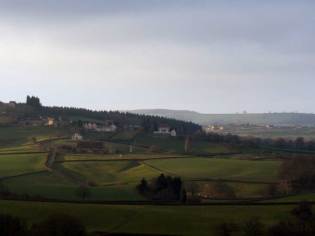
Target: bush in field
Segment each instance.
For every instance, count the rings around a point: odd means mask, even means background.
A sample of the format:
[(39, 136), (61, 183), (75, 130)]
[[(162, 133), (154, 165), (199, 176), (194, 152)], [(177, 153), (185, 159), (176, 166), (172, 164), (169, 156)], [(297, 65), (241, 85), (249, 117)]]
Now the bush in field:
[(0, 183), (0, 196), (5, 196), (10, 195), (10, 191), (8, 187), (1, 182)]
[(264, 226), (258, 218), (252, 218), (245, 222), (242, 228), (243, 234), (245, 236), (260, 236), (264, 235)]
[(137, 189), (140, 194), (145, 195), (149, 190), (149, 186), (147, 181), (145, 181), (147, 180), (143, 178), (140, 183), (141, 184), (137, 185)]
[(26, 224), (20, 219), (19, 218), (8, 215), (0, 214), (0, 235), (7, 236), (24, 236), (28, 235)]
[(150, 184), (144, 179), (142, 179), (140, 183), (137, 187), (138, 192), (142, 195), (152, 200), (165, 201), (177, 201), (181, 200), (182, 188), (182, 182), (180, 178), (176, 177), (164, 176), (164, 174), (161, 174), (158, 178), (154, 179)]
[(286, 221), (282, 221), (277, 224), (273, 226), (269, 229), (269, 235), (272, 236), (311, 236), (315, 235), (315, 220), (311, 204), (307, 202), (301, 202), (297, 207), (293, 209), (291, 213), (293, 217)]
[(36, 224), (33, 225), (31, 229), (32, 236), (86, 236), (86, 230), (83, 224), (77, 219), (73, 217), (66, 215), (61, 215), (63, 214), (59, 215), (53, 215), (48, 218), (40, 223)]
[(315, 190), (315, 158), (309, 157), (297, 157), (283, 162), (280, 173), (282, 181), (284, 181), (290, 184), (293, 191), (297, 192), (301, 191), (306, 190), (310, 191)]
[(239, 226), (237, 224), (224, 222), (220, 224), (219, 224), (217, 228), (217, 235), (220, 236), (230, 236), (234, 233), (239, 231)]
[(223, 182), (219, 181), (218, 182), (210, 183), (203, 185), (203, 186), (200, 191), (200, 196), (204, 198), (219, 198), (232, 199), (236, 197), (234, 190), (231, 186)]
[(80, 185), (76, 190), (76, 195), (83, 200), (84, 200), (88, 199), (91, 195), (91, 193), (89, 187), (86, 185)]

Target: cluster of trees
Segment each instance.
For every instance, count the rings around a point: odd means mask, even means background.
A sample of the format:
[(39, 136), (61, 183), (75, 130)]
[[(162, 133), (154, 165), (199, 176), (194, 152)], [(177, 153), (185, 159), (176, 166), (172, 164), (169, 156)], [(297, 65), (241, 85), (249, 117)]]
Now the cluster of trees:
[(262, 223), (258, 218), (252, 218), (244, 222), (243, 224), (227, 223), (226, 222), (218, 225), (217, 230), (217, 235), (220, 236), (243, 235), (246, 236), (311, 236), (315, 235), (315, 219), (311, 204), (307, 202), (301, 202), (298, 206), (291, 211), (291, 217), (288, 218), (288, 220), (281, 221), (276, 224), (271, 226), (267, 226)]
[(240, 146), (252, 148), (270, 148), (281, 149), (303, 151), (315, 151), (315, 141), (306, 141), (303, 137), (299, 137), (294, 140), (281, 138), (275, 139), (265, 139), (254, 137), (241, 137), (237, 135), (228, 134), (208, 133), (202, 133), (195, 135), (196, 140), (197, 139), (218, 143), (223, 143)]
[(287, 182), (290, 186), (293, 192), (310, 191), (314, 191), (315, 189), (315, 158), (311, 157), (306, 157), (301, 156), (303, 157), (295, 157), (291, 159), (287, 160), (284, 161), (281, 166), (280, 174), (282, 181), (283, 182)]
[(66, 215), (52, 215), (46, 219), (39, 223), (34, 224), (30, 227), (28, 227), (25, 221), (17, 217), (12, 216), (4, 214), (0, 214), (0, 235), (7, 236), (68, 236), (87, 236), (86, 230), (83, 224), (77, 219), (73, 217)]
[[(146, 132), (151, 132), (156, 131), (161, 124), (168, 124), (171, 128), (176, 129), (177, 133), (181, 135), (193, 134), (200, 130), (201, 130), (201, 126), (191, 122), (187, 122), (178, 120), (155, 116), (150, 116), (131, 113), (127, 112), (111, 111), (95, 111), (87, 109), (70, 107), (50, 107), (42, 106), (39, 98), (34, 96), (27, 96), (26, 103), (27, 107), (25, 107), (19, 103), (19, 107), (24, 116), (30, 116), (32, 117), (37, 116), (41, 116), (46, 117), (46, 116), (67, 119), (71, 119), (74, 117), (80, 117), (88, 119), (99, 120), (103, 121), (108, 120), (112, 120), (118, 127), (122, 128), (129, 125), (141, 125)], [(34, 108), (30, 110), (25, 108)]]
[(166, 175), (162, 174), (157, 178), (153, 179), (149, 184), (146, 179), (142, 179), (139, 185), (137, 185), (137, 189), (140, 194), (151, 200), (156, 201), (180, 201), (178, 200), (186, 201), (186, 193), (184, 189), (182, 189), (182, 182), (180, 178), (178, 177), (164, 176)]
[(41, 107), (41, 103), (39, 98), (34, 96), (27, 96), (26, 100), (26, 104), (32, 107), (37, 108)]

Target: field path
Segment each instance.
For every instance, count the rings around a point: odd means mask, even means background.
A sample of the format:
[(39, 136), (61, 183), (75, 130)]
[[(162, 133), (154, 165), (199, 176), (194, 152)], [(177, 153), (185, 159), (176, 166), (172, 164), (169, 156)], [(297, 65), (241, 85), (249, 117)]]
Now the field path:
[(45, 165), (46, 167), (49, 171), (54, 173), (59, 176), (69, 180), (71, 182), (78, 185), (85, 185), (86, 181), (82, 181), (82, 179), (77, 176), (76, 175), (71, 173), (64, 169), (62, 165), (59, 165), (57, 169), (56, 162), (56, 157), (58, 154), (55, 149), (48, 153), (47, 158)]

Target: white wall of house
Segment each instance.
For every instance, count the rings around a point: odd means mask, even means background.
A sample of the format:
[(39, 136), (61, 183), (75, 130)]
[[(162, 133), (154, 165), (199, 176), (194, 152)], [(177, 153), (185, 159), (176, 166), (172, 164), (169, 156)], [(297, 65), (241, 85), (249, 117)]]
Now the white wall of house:
[(76, 133), (72, 136), (72, 140), (76, 141), (80, 141), (84, 139), (83, 138), (80, 134)]

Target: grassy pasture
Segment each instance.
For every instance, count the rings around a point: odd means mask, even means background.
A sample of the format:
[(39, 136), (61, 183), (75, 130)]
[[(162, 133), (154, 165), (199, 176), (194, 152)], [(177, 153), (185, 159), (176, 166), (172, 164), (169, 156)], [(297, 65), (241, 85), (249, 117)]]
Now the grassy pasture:
[[(194, 182), (201, 186), (205, 185), (207, 182), (215, 180), (225, 180), (234, 190), (238, 198), (261, 197), (266, 191), (268, 184), (262, 184), (265, 182), (276, 182), (280, 161), (262, 160), (257, 161), (225, 158), (207, 158), (189, 157), (169, 159), (157, 159), (164, 155), (155, 155), (156, 159), (150, 160), (142, 160), (148, 158), (146, 154), (138, 155), (127, 155), (119, 160), (113, 161), (113, 159), (121, 157), (117, 155), (69, 155), (64, 158), (70, 162), (63, 162), (56, 164), (58, 169), (61, 170), (79, 181), (85, 182), (88, 181), (97, 187), (91, 188), (96, 191), (95, 198), (100, 199), (96, 196), (104, 196), (104, 199), (108, 200), (117, 193), (127, 194), (125, 197), (118, 198), (126, 200), (127, 196), (134, 200), (139, 199), (139, 195), (135, 191), (135, 186), (143, 178), (149, 180), (156, 177), (161, 173), (180, 176), (184, 181), (188, 183), (194, 180)], [(109, 189), (114, 192), (112, 196)], [(130, 161), (130, 157), (136, 158)], [(91, 158), (91, 161), (85, 161)], [(124, 193), (121, 191), (125, 189)]]
[(154, 177), (158, 175), (157, 171), (151, 168), (136, 161), (109, 161), (105, 162), (67, 162), (60, 164), (67, 172), (71, 172), (78, 176), (82, 179), (90, 181), (100, 186), (113, 184), (138, 183), (143, 177), (150, 178)]
[(13, 127), (0, 127), (0, 146), (4, 146), (7, 147), (20, 145), (33, 142), (32, 141), (32, 137), (36, 137), (38, 141), (56, 137), (61, 136), (67, 135), (69, 133), (64, 129), (60, 128), (38, 127), (15, 127), (11, 126)]
[(280, 161), (275, 161), (271, 160), (261, 161), (244, 160), (225, 158), (195, 158), (178, 159), (158, 160), (151, 160), (143, 162), (168, 173), (180, 176), (184, 179), (199, 179), (206, 178), (221, 179), (234, 180), (257, 181), (277, 181), (278, 169), (280, 165)]
[[(113, 152), (117, 151), (121, 153), (129, 153), (130, 149), (130, 145), (121, 143), (117, 143), (108, 141), (109, 142), (105, 142), (105, 147), (112, 151)], [(143, 153), (147, 152), (147, 148), (143, 147), (135, 146), (133, 148), (133, 152), (136, 153)]]
[(44, 154), (25, 154), (21, 155), (0, 155), (0, 177), (12, 176), (17, 175), (28, 173), (45, 170), (45, 169), (44, 165), (46, 160), (46, 155)]
[(91, 231), (124, 232), (137, 234), (142, 233), (179, 235), (215, 235), (217, 225), (225, 221), (232, 221), (237, 223), (241, 223), (252, 217), (258, 217), (265, 223), (269, 225), (287, 217), (294, 206), (136, 206), (110, 205), (76, 204), (46, 203), (38, 203), (11, 201), (0, 201), (0, 208), (1, 213), (9, 213), (26, 219), (30, 222), (37, 222), (53, 213), (64, 213), (72, 215), (79, 218), (88, 228)]
[(35, 152), (39, 150), (37, 145), (29, 144), (27, 145), (23, 145), (7, 147), (0, 148), (0, 154), (3, 153), (13, 153), (30, 152)]
[[(164, 136), (144, 134), (140, 134), (136, 136), (135, 141), (137, 145), (141, 145), (150, 146), (153, 144), (161, 149), (161, 150), (166, 151), (172, 152), (183, 153), (184, 149), (185, 139), (183, 138)], [(205, 141), (193, 141), (192, 143), (192, 147), (191, 151), (194, 153), (207, 153), (211, 154), (216, 153), (227, 153), (236, 152), (240, 151), (227, 145), (210, 143)]]
[[(135, 188), (142, 178), (149, 180), (156, 177), (161, 173), (172, 175), (180, 176), (185, 182), (194, 180), (201, 184), (205, 182), (221, 179), (226, 180), (229, 185), (234, 189), (237, 197), (258, 197), (264, 192), (267, 186), (262, 184), (246, 183), (238, 183), (232, 181), (249, 181), (270, 182), (277, 181), (277, 172), (281, 161), (267, 160), (244, 160), (232, 158), (208, 158), (190, 157), (171, 154), (136, 154), (120, 155), (116, 154), (108, 155), (81, 154), (79, 155), (67, 155), (63, 158), (65, 162), (56, 163), (54, 167), (57, 171), (52, 173), (49, 172), (20, 177), (4, 181), (11, 191), (19, 194), (40, 195), (45, 197), (72, 200), (78, 200), (75, 191), (81, 183), (89, 182), (93, 187), (90, 188), (91, 192), (90, 200), (138, 200), (143, 198), (136, 192)], [(11, 176), (45, 170), (44, 165), (46, 158), (46, 154), (24, 154), (22, 155), (0, 155), (0, 170), (1, 176)]]
[(122, 131), (124, 132), (120, 132), (115, 135), (110, 139), (114, 141), (117, 140), (122, 140), (124, 141), (133, 140), (138, 133), (138, 131)]
[[(2, 182), (9, 188), (9, 191), (19, 194), (27, 194), (31, 196), (40, 196), (48, 198), (67, 200), (82, 200), (77, 196), (76, 191), (78, 187), (78, 183), (73, 182), (69, 179), (64, 176), (61, 176), (47, 171), (42, 173), (9, 179)], [(143, 198), (137, 193), (135, 189), (135, 185), (122, 185), (116, 184), (118, 185), (91, 187), (90, 192), (89, 200), (99, 200), (97, 201), (106, 200), (142, 200)]]
[(188, 156), (172, 154), (122, 154), (107, 154), (103, 155), (93, 154), (73, 154), (69, 155), (66, 155), (63, 159), (63, 160), (68, 161), (79, 161), (98, 160), (102, 161), (111, 160), (140, 160), (138, 161), (149, 159), (173, 158), (187, 158)]
[(299, 194), (291, 196), (280, 198), (279, 198), (273, 201), (278, 202), (291, 202), (308, 201), (315, 201), (315, 193), (306, 193), (302, 194)]
[[(228, 182), (224, 182), (232, 189), (233, 189), (236, 198), (244, 199), (251, 198), (259, 198), (265, 196), (266, 191), (267, 193), (268, 186), (267, 184), (247, 183)], [(213, 181), (196, 181), (190, 182), (192, 181), (189, 181), (185, 182), (185, 187), (188, 191), (190, 190), (192, 185), (196, 187), (201, 193), (208, 186), (206, 185), (210, 185), (215, 182)]]

